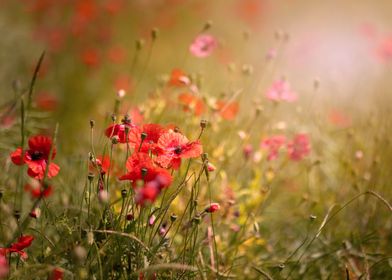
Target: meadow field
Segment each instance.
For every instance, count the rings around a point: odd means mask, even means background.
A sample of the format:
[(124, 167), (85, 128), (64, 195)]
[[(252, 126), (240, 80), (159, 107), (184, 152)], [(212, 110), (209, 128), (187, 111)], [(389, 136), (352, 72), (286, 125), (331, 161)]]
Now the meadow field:
[(0, 219), (0, 279), (98, 279), (322, 279), (371, 280), (392, 278), (392, 2), (380, 0), (309, 1), (305, 0), (1, 0), (0, 5)]

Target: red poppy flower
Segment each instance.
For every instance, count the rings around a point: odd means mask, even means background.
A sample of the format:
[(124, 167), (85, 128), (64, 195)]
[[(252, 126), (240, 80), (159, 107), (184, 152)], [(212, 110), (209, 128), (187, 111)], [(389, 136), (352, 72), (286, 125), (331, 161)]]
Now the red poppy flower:
[[(117, 135), (119, 143), (127, 143), (127, 140), (129, 140), (129, 136), (130, 132), (134, 129), (137, 129), (135, 125), (129, 122), (124, 121), (122, 124), (115, 124), (111, 125), (106, 129), (105, 134), (107, 137), (111, 138)], [(126, 127), (128, 130), (128, 135), (126, 132)]]
[(228, 120), (232, 120), (237, 116), (239, 109), (239, 104), (237, 101), (227, 102), (219, 100), (219, 101), (216, 102), (216, 108), (222, 118)]
[(170, 79), (168, 83), (169, 85), (179, 87), (186, 86), (190, 85), (190, 80), (184, 72), (180, 69), (173, 69), (171, 73), (171, 75)]
[(24, 235), (26, 236), (21, 236), (18, 240), (18, 242), (11, 244), (12, 245), (8, 248), (0, 248), (0, 255), (5, 255), (8, 253), (17, 253), (24, 259), (26, 259), (28, 255), (26, 255), (28, 254), (22, 250), (28, 247), (29, 247), (34, 239), (34, 237), (30, 235)]
[(180, 166), (182, 158), (192, 158), (200, 156), (202, 152), (202, 144), (198, 141), (190, 142), (186, 137), (180, 133), (174, 132), (167, 132), (161, 136), (158, 142), (158, 146), (163, 153), (156, 158), (156, 162), (160, 165), (165, 168), (169, 168), (178, 169)]
[(126, 166), (128, 173), (124, 175), (119, 178), (121, 180), (128, 180), (132, 181), (134, 188), (136, 185), (136, 181), (141, 180), (145, 182), (145, 183), (155, 181), (159, 184), (160, 189), (167, 187), (171, 184), (172, 178), (168, 171), (162, 168), (156, 167), (153, 162), (151, 158), (147, 154), (143, 153), (135, 153), (130, 157), (129, 157), (127, 161)]
[[(132, 130), (129, 136), (129, 140), (134, 146), (137, 151), (139, 151), (139, 146), (140, 148), (140, 152), (147, 153), (150, 151), (155, 154), (157, 153), (157, 144), (159, 139), (162, 134), (166, 132), (166, 129), (161, 126), (158, 124), (147, 124), (143, 125), (142, 129), (136, 129)], [(145, 133), (146, 136), (142, 143), (142, 133)]]
[[(46, 136), (38, 135), (30, 138), (28, 142), (29, 149), (22, 156), (22, 148), (18, 147), (15, 151), (11, 153), (11, 159), (14, 164), (19, 165), (23, 165), (25, 162), (28, 166), (28, 176), (38, 179), (43, 179), (46, 170), (50, 152), (52, 146), (52, 142), (51, 138)], [(59, 171), (59, 166), (54, 163), (50, 163), (48, 171), (48, 176), (49, 178), (53, 177), (57, 175)], [(53, 147), (52, 155), (52, 159), (54, 159), (57, 150)]]
[(205, 110), (204, 107), (204, 103), (202, 99), (192, 94), (188, 93), (181, 93), (178, 98), (180, 103), (184, 106), (184, 111), (193, 111), (196, 116), (199, 116), (203, 114)]
[(62, 280), (64, 276), (64, 270), (60, 268), (56, 267), (57, 268), (54, 268), (51, 275), (50, 280)]
[(52, 186), (47, 186), (46, 188), (42, 188), (41, 184), (39, 183), (35, 185), (26, 184), (24, 187), (24, 189), (26, 192), (30, 192), (32, 198), (47, 197), (49, 197), (52, 193), (53, 189)]
[(106, 156), (99, 156), (96, 158), (95, 165), (94, 163), (90, 165), (90, 172), (92, 172), (97, 169), (102, 173), (100, 174), (106, 174), (108, 171), (111, 164), (110, 161), (110, 157)]
[(141, 205), (145, 205), (147, 201), (152, 203), (155, 201), (159, 194), (161, 190), (158, 183), (154, 181), (152, 181), (147, 183), (141, 188), (136, 191), (136, 195), (135, 199), (137, 204)]

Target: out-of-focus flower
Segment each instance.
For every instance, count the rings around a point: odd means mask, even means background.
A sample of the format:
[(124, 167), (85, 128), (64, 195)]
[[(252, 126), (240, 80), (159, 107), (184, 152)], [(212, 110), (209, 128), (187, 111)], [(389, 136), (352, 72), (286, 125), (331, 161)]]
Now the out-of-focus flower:
[(253, 146), (250, 144), (248, 144), (244, 146), (243, 149), (243, 154), (245, 158), (245, 159), (249, 159), (249, 158), (253, 152)]
[[(38, 179), (43, 179), (46, 170), (50, 152), (52, 145), (52, 141), (50, 137), (46, 136), (38, 135), (29, 138), (28, 143), (29, 149), (25, 151), (23, 156), (22, 153), (22, 148), (18, 147), (15, 151), (11, 153), (11, 159), (14, 164), (19, 165), (23, 165), (25, 162), (28, 166), (28, 176)], [(59, 171), (59, 166), (54, 163), (50, 163), (47, 174), (49, 178), (53, 177), (57, 175)], [(52, 155), (52, 159), (54, 159), (57, 150), (53, 147)]]
[(224, 119), (229, 120), (233, 120), (237, 115), (239, 111), (239, 103), (236, 101), (227, 102), (222, 100), (218, 100), (216, 103), (216, 109), (221, 117)]
[(185, 73), (185, 72), (180, 69), (173, 69), (171, 73), (171, 75), (168, 85), (173, 86), (179, 87), (184, 86), (188, 86), (191, 84), (191, 80), (189, 78)]
[(347, 115), (341, 111), (337, 110), (338, 109), (334, 109), (329, 112), (328, 117), (329, 122), (334, 125), (341, 128), (346, 128), (350, 126), (351, 124), (351, 118)]
[(290, 159), (296, 161), (302, 160), (302, 159), (310, 154), (311, 147), (310, 144), (309, 136), (306, 134), (297, 134), (293, 139), (287, 143), (287, 149), (289, 156)]
[(50, 279), (51, 280), (63, 280), (64, 274), (64, 270), (61, 268), (57, 267), (55, 268), (54, 268), (51, 274)]
[(35, 103), (36, 101), (37, 108), (38, 108), (45, 111), (53, 111), (57, 109), (59, 104), (57, 97), (55, 95), (45, 92), (40, 92), (42, 93), (38, 94)]
[(161, 154), (156, 158), (156, 162), (160, 165), (165, 168), (169, 168), (178, 169), (180, 166), (182, 158), (194, 158), (200, 156), (203, 150), (200, 141), (195, 141), (191, 142), (185, 136), (180, 133), (176, 132), (167, 132), (160, 137), (158, 143), (158, 147), (162, 150)]
[(211, 54), (217, 46), (218, 44), (216, 39), (211, 35), (206, 34), (203, 34), (199, 35), (195, 38), (190, 46), (189, 50), (194, 56), (202, 58), (211, 55)]
[(202, 99), (190, 93), (183, 93), (178, 96), (178, 97), (180, 104), (183, 105), (184, 111), (190, 111), (194, 112), (195, 116), (200, 116), (204, 113), (205, 109), (204, 107), (204, 103)]
[(297, 100), (297, 94), (293, 91), (291, 90), (290, 85), (288, 82), (283, 79), (280, 79), (275, 81), (269, 89), (268, 89), (266, 94), (267, 98), (273, 101), (283, 101), (292, 102), (296, 100)]
[(99, 66), (100, 60), (98, 52), (96, 49), (91, 48), (85, 50), (80, 54), (81, 58), (81, 61), (87, 66), (93, 68), (95, 68)]
[(377, 47), (376, 51), (378, 55), (383, 61), (387, 62), (392, 60), (392, 36), (391, 36), (384, 38), (377, 46)]
[(286, 137), (282, 135), (277, 135), (264, 139), (261, 143), (261, 148), (266, 149), (268, 150), (268, 154), (267, 159), (270, 160), (268, 161), (277, 159), (279, 152), (282, 146), (283, 147), (286, 142)]
[(8, 263), (6, 257), (4, 255), (0, 254), (0, 279), (2, 279), (6, 277), (8, 275), (9, 269)]
[(52, 193), (53, 189), (52, 186), (48, 185), (50, 186), (43, 187), (41, 183), (39, 181), (35, 181), (31, 184), (27, 184), (23, 187), (26, 192), (30, 192), (32, 198), (47, 197), (49, 197)]

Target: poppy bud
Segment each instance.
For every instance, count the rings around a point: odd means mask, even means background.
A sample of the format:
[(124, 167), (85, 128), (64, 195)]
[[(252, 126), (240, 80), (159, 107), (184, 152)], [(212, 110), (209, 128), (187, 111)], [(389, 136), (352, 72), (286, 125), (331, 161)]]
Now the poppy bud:
[(195, 224), (200, 224), (201, 220), (201, 216), (200, 215), (196, 215), (192, 220)]
[(206, 127), (208, 123), (208, 121), (206, 120), (201, 120), (200, 122), (200, 126), (202, 129), (206, 128)]
[(19, 210), (15, 210), (14, 212), (14, 216), (16, 220), (19, 220), (20, 218), (20, 211)]
[(109, 200), (109, 196), (108, 192), (104, 190), (100, 190), (98, 194), (98, 198), (101, 203), (107, 203)]
[(93, 173), (89, 173), (88, 176), (87, 175), (89, 181), (91, 182), (94, 178), (94, 174)]
[(148, 171), (148, 169), (144, 168), (143, 169), (142, 167), (141, 172), (143, 179), (146, 175)]
[(205, 31), (211, 28), (213, 23), (211, 20), (208, 20), (205, 24), (203, 30)]
[(29, 216), (36, 219), (40, 217), (41, 213), (41, 210), (38, 208), (36, 208), (32, 210), (29, 214)]
[(170, 217), (170, 219), (172, 223), (176, 221), (177, 217), (177, 215), (173, 213), (172, 213)]
[(145, 43), (143, 39), (140, 39), (136, 40), (136, 48), (137, 50), (141, 50), (143, 47)]
[(151, 227), (155, 222), (155, 218), (156, 219), (155, 215), (151, 215), (151, 217), (149, 219), (148, 223)]
[(127, 195), (127, 191), (128, 190), (124, 189), (121, 191), (121, 195), (123, 199), (125, 199)]
[(94, 120), (90, 120), (90, 127), (93, 128), (95, 124), (95, 121)]
[(147, 133), (143, 132), (141, 134), (141, 140), (144, 141), (147, 137), (148, 136)]
[(159, 32), (157, 28), (153, 28), (151, 32), (151, 36), (154, 41), (158, 36), (158, 35)]
[(212, 165), (209, 161), (207, 165), (207, 170), (210, 172), (212, 172), (216, 170), (216, 168), (213, 164)]
[(209, 213), (213, 213), (219, 210), (220, 209), (220, 205), (217, 203), (212, 203), (207, 207), (205, 208), (205, 212)]
[(112, 121), (115, 122), (117, 118), (115, 114), (113, 113), (111, 116)]
[(112, 144), (118, 144), (119, 142), (119, 137), (116, 135), (111, 138)]

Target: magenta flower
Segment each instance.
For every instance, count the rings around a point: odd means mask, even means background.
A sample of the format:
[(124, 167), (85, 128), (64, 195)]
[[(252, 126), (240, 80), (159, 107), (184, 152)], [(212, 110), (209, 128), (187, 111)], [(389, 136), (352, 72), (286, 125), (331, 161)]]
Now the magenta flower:
[(195, 38), (190, 46), (189, 50), (194, 56), (199, 57), (206, 57), (210, 55), (218, 45), (217, 41), (212, 35), (202, 34), (200, 35), (199, 35)]
[(286, 137), (282, 135), (275, 135), (265, 139), (261, 142), (261, 143), (260, 147), (268, 150), (268, 154), (267, 158), (269, 161), (277, 159), (280, 148), (286, 143)]
[(275, 81), (272, 85), (268, 90), (266, 95), (268, 99), (272, 100), (273, 101), (283, 101), (292, 102), (296, 100), (297, 100), (297, 94), (293, 91), (291, 90), (290, 85), (288, 82), (283, 79), (282, 79)]
[(297, 134), (293, 139), (293, 140), (287, 143), (287, 148), (289, 156), (290, 159), (294, 161), (299, 161), (303, 159), (305, 157), (310, 154), (311, 149), (309, 136), (306, 134)]

